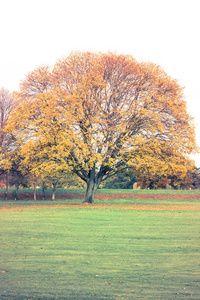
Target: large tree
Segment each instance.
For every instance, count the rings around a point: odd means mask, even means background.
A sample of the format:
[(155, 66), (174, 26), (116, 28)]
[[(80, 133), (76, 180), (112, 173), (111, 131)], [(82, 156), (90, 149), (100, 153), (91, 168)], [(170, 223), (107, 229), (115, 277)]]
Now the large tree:
[(154, 173), (162, 174), (176, 171), (186, 172), (187, 155), (196, 150), (194, 126), (192, 119), (188, 114), (182, 88), (178, 84), (176, 80), (172, 79), (157, 65), (150, 63), (138, 63), (132, 56), (107, 53), (73, 52), (69, 56), (58, 61), (51, 72), (48, 67), (42, 67), (29, 74), (22, 84), (19, 92), (15, 95), (18, 104), (9, 121), (8, 130), (15, 136), (21, 148), (26, 147), (30, 144), (30, 149), (41, 148), (43, 160), (48, 157), (57, 164), (70, 169), (87, 183), (87, 188), (85, 202), (93, 203), (94, 199), (94, 194), (100, 183), (128, 166), (134, 167), (136, 173), (142, 168)]

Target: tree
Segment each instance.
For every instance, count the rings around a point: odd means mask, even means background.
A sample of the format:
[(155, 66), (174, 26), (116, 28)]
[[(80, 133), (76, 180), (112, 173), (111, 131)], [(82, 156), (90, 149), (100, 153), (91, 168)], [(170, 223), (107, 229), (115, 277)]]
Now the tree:
[(103, 188), (110, 189), (133, 189), (133, 185), (137, 180), (134, 174), (130, 169), (126, 170), (122, 173), (117, 173), (117, 174), (112, 176), (112, 177), (107, 179), (107, 180), (103, 186)]
[[(23, 158), (21, 161), (21, 168), (24, 173), (29, 174), (29, 181), (34, 187), (34, 200), (36, 200), (36, 185), (42, 185), (43, 191), (43, 200), (45, 196), (44, 190), (45, 186), (52, 188), (52, 200), (55, 200), (55, 194), (57, 187), (60, 187), (74, 185), (80, 186), (79, 179), (77, 175), (71, 172), (70, 167), (65, 163), (58, 161), (61, 159), (57, 153), (57, 148), (51, 144), (46, 144), (46, 138), (43, 142), (41, 139), (33, 142), (31, 139), (28, 139), (24, 146), (21, 149), (21, 154)], [(56, 135), (51, 134), (51, 138), (56, 139)]]
[(137, 182), (140, 187), (144, 189), (192, 189), (196, 189), (200, 187), (200, 177), (196, 168), (195, 168), (191, 170), (189, 170), (183, 177), (183, 174), (179, 173), (168, 175), (169, 176), (165, 175), (159, 177), (159, 175), (153, 176), (149, 176), (146, 174), (144, 174), (137, 178)]
[(130, 166), (134, 169), (135, 175), (142, 168), (149, 172), (162, 174), (169, 173), (175, 169), (186, 172), (185, 165), (179, 165), (181, 161), (187, 162), (186, 156), (196, 150), (194, 126), (192, 118), (188, 115), (182, 89), (176, 81), (172, 79), (157, 65), (150, 63), (138, 63), (132, 56), (107, 53), (73, 52), (67, 57), (58, 61), (51, 72), (47, 67), (40, 68), (29, 74), (21, 86), (20, 92), (15, 94), (18, 105), (11, 117), (7, 129), (19, 142), (21, 149), (31, 143), (33, 148), (40, 143), (44, 156), (46, 151), (56, 163), (66, 165), (87, 184), (87, 188), (85, 202), (93, 203), (94, 195), (101, 182)]
[(9, 92), (9, 91), (4, 88), (1, 88), (0, 91), (0, 147), (2, 147), (4, 142), (5, 134), (4, 129), (6, 124), (8, 120), (9, 115), (13, 107), (13, 98)]
[(9, 141), (9, 137), (4, 130), (7, 123), (8, 119), (10, 113), (13, 108), (14, 101), (12, 96), (9, 92), (9, 91), (4, 88), (1, 88), (0, 91), (0, 175), (3, 175), (5, 179), (6, 187), (5, 197), (7, 200), (8, 186), (8, 171), (7, 169), (3, 167), (2, 163), (1, 163), (3, 158), (5, 158), (8, 149)]
[(195, 189), (200, 189), (200, 169), (198, 168), (194, 168), (189, 174), (192, 178), (193, 182), (193, 185)]

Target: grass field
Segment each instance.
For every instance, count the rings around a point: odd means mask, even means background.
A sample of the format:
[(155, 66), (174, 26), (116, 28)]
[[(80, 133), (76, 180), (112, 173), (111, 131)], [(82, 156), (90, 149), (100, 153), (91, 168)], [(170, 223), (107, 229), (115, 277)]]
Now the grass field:
[(94, 205), (81, 204), (82, 200), (78, 195), (80, 191), (66, 191), (71, 194), (78, 193), (76, 198), (62, 198), (53, 203), (49, 200), (45, 201), (0, 201), (0, 299), (18, 300), (23, 299), (147, 299), (200, 299), (200, 256), (199, 252), (200, 240), (200, 191), (148, 191), (100, 190)]

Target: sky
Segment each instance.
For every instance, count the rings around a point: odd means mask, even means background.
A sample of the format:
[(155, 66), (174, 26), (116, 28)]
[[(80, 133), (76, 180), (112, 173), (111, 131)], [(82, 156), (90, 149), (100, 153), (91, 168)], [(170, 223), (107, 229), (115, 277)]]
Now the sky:
[[(113, 51), (119, 54), (130, 54), (138, 61), (148, 61), (160, 65), (169, 76), (178, 80), (179, 84), (185, 88), (185, 98), (187, 102), (188, 111), (194, 118), (196, 129), (196, 137), (198, 146), (200, 147), (200, 96), (199, 92), (200, 82), (200, 43), (199, 39), (200, 23), (199, 10), (200, 4), (199, 0), (99, 0), (0, 0), (0, 7), (1, 14), (0, 21), (0, 88), (4, 87), (11, 92), (19, 89), (19, 83), (24, 80), (27, 73), (42, 65), (53, 66), (57, 60), (70, 54), (71, 51), (83, 51), (104, 52)], [(200, 153), (194, 157), (197, 167), (200, 167)]]

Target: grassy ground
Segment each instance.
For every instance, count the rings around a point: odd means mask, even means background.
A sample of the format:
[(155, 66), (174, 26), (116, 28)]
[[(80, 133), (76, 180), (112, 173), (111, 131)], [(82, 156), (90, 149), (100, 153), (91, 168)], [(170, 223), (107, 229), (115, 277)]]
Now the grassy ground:
[[(154, 195), (158, 194), (171, 195), (171, 194), (176, 195), (200, 195), (200, 190), (197, 189), (193, 190), (142, 190), (122, 189), (97, 189), (97, 194), (148, 194), (154, 194)], [(76, 189), (61, 189), (59, 188), (56, 190), (57, 198), (59, 198), (59, 194), (65, 193), (66, 194), (77, 194), (77, 195), (85, 193), (85, 189), (78, 188)], [(33, 190), (30, 188), (20, 188), (19, 190), (19, 194), (28, 193), (32, 193), (33, 195)], [(14, 194), (15, 188), (9, 188), (9, 194)], [(0, 194), (4, 194), (6, 190), (5, 188), (0, 188)], [(52, 190), (50, 189), (46, 189), (46, 194), (51, 194)], [(37, 194), (41, 194), (43, 190), (39, 189), (37, 189)]]
[[(88, 205), (83, 206), (73, 205), (66, 207), (56, 207), (51, 201), (47, 202), (51, 207), (42, 207), (42, 201), (38, 203), (42, 209), (34, 209), (32, 201), (17, 201), (19, 206), (33, 209), (0, 211), (0, 299), (14, 300), (25, 299), (143, 299), (200, 299), (200, 257), (199, 253), (200, 239), (200, 210), (189, 210), (190, 205), (199, 207), (200, 199), (189, 199), (193, 191), (185, 200), (178, 199), (160, 200), (149, 199), (143, 200), (148, 206), (164, 204), (172, 206), (180, 205), (180, 209), (153, 210), (125, 209), (121, 205), (126, 205), (132, 201), (140, 206), (141, 200), (135, 199), (114, 199), (115, 207), (107, 201), (106, 206), (101, 205), (102, 201), (97, 199), (98, 204), (91, 209)], [(1, 202), (1, 206), (13, 206), (16, 202), (12, 201)], [(188, 209), (181, 210), (182, 200)], [(80, 199), (71, 199), (78, 203)], [(63, 204), (63, 200), (54, 204)], [(146, 192), (147, 196), (152, 193)]]

